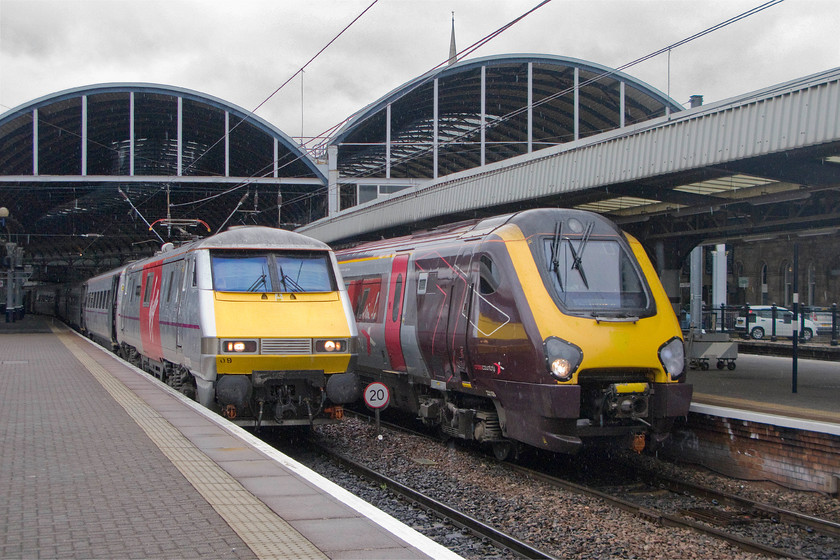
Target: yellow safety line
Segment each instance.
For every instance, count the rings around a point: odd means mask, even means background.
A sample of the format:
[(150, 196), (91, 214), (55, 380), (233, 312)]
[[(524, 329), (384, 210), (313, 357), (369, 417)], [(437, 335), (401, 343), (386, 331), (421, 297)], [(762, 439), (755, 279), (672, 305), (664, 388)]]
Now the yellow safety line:
[(324, 559), (328, 557), (251, 493), (195, 446), (170, 423), (129, 389), (125, 385), (78, 347), (71, 335), (51, 327), (61, 341), (80, 362), (128, 413), (155, 444), (260, 559), (281, 558), (312, 559)]

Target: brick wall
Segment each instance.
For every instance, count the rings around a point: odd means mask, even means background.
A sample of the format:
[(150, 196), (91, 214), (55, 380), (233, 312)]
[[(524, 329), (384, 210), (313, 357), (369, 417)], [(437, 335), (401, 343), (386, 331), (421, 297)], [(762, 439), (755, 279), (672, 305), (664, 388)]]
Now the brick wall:
[(675, 429), (672, 437), (661, 452), (674, 459), (699, 464), (726, 475), (750, 480), (770, 480), (789, 487), (838, 494), (837, 479), (840, 475), (840, 436), (798, 430), (743, 420), (725, 418), (690, 412), (687, 423)]

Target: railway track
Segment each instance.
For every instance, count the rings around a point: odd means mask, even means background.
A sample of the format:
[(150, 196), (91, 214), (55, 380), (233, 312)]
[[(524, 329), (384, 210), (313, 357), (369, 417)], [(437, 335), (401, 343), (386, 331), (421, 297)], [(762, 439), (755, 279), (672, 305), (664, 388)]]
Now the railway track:
[(714, 504), (726, 505), (740, 509), (752, 516), (769, 519), (775, 523), (785, 523), (803, 528), (807, 532), (813, 531), (832, 538), (840, 538), (840, 523), (763, 503), (747, 498), (712, 488), (662, 475), (638, 471), (638, 477), (651, 487), (660, 487), (679, 494), (689, 494), (703, 498)]
[[(601, 499), (612, 506), (659, 525), (691, 530), (724, 541), (745, 551), (775, 557), (802, 558), (819, 556), (821, 551), (829, 550), (827, 558), (840, 553), (840, 523), (774, 506), (713, 488), (667, 476), (637, 467), (628, 467), (624, 480), (632, 482), (613, 485), (598, 483), (578, 483), (549, 474), (545, 471), (505, 462), (505, 468), (520, 475), (572, 492)], [(382, 426), (430, 439), (430, 435), (383, 421)], [(798, 536), (794, 539), (774, 535), (790, 526)], [(743, 530), (749, 524), (763, 524), (761, 530)], [(783, 547), (773, 543), (787, 541)], [(758, 533), (756, 538), (744, 534)]]
[(691, 530), (725, 541), (745, 551), (762, 554), (773, 557), (802, 558), (807, 558), (797, 554), (793, 554), (788, 550), (766, 545), (736, 533), (730, 532), (698, 522), (681, 515), (676, 515), (654, 507), (642, 505), (632, 500), (621, 498), (611, 493), (602, 491), (585, 485), (572, 482), (511, 463), (507, 468), (529, 478), (535, 479), (566, 490), (598, 498), (613, 506), (660, 525)]
[(479, 538), (486, 539), (500, 549), (508, 549), (518, 557), (532, 559), (550, 559), (554, 557), (506, 533), (484, 523), (423, 493), (398, 482), (387, 476), (333, 451), (313, 440), (312, 444), (318, 448), (319, 452), (325, 455), (345, 469), (381, 487), (386, 488), (398, 496), (415, 504), (442, 519), (447, 520), (457, 527), (467, 530)]

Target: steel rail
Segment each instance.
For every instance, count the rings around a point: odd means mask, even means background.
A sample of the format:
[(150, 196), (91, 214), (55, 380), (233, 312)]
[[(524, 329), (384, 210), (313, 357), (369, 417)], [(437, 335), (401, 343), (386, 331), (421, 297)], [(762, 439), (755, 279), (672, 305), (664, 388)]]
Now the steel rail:
[(690, 529), (728, 542), (745, 551), (783, 558), (804, 559), (805, 557), (792, 554), (788, 551), (765, 545), (749, 539), (736, 535), (675, 515), (640, 506), (630, 501), (619, 498), (589, 487), (560, 479), (546, 474), (513, 464), (503, 464), (507, 468), (518, 473), (570, 491), (601, 499), (612, 505), (649, 521), (665, 526)]
[[(728, 542), (745, 551), (787, 558), (803, 558), (787, 551), (770, 546), (693, 521), (680, 516), (657, 511), (633, 503), (589, 487), (560, 479), (547, 474), (511, 463), (502, 463), (505, 467), (513, 471), (580, 494), (594, 496), (646, 520), (668, 526), (691, 529)], [(749, 507), (760, 512), (774, 515), (790, 524), (798, 524), (803, 525), (828, 536), (840, 536), (840, 524), (754, 501), (734, 495), (722, 493), (710, 488), (636, 470), (638, 476), (647, 483), (656, 486), (654, 479), (658, 477), (670, 485), (669, 490), (681, 493), (685, 490), (692, 492), (696, 490), (695, 495), (705, 495), (734, 506)], [(382, 425), (393, 429), (427, 438), (431, 436), (397, 424), (382, 421)], [(367, 415), (355, 411), (353, 414), (359, 418), (370, 419)]]
[(549, 554), (533, 547), (468, 515), (404, 485), (386, 476), (331, 450), (316, 442), (312, 442), (320, 451), (342, 466), (356, 474), (377, 484), (386, 487), (396, 494), (441, 517), (448, 519), (456, 526), (467, 530), (480, 537), (487, 539), (499, 548), (507, 548), (520, 557), (532, 559), (551, 559), (556, 558)]
[(825, 535), (836, 538), (840, 536), (840, 523), (815, 517), (798, 512), (782, 508), (694, 483), (675, 479), (668, 476), (638, 471), (639, 478), (652, 486), (657, 486), (662, 483), (671, 491), (678, 493), (689, 493), (699, 497), (716, 500), (720, 503), (751, 510), (767, 516), (775, 516), (778, 520), (783, 521), (790, 525), (800, 525)]

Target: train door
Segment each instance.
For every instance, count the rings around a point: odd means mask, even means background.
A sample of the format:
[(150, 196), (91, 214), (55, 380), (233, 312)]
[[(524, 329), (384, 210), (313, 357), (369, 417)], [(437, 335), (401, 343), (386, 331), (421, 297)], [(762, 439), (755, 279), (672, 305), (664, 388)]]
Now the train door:
[(162, 276), (160, 263), (153, 263), (142, 268), (141, 289), (142, 298), (139, 309), (140, 329), (143, 353), (150, 358), (157, 360), (162, 359), (162, 352), (160, 328), (160, 303)]
[(81, 288), (80, 296), (79, 328), (81, 332), (84, 332), (86, 328), (86, 316), (88, 305), (88, 293), (87, 284), (83, 284)]
[(122, 274), (118, 273), (112, 277), (112, 282), (110, 290), (110, 295), (109, 302), (110, 306), (109, 313), (110, 334), (112, 343), (116, 344), (118, 340), (117, 333), (117, 323), (119, 292), (119, 287), (121, 275)]
[(182, 280), (184, 275), (184, 260), (179, 260), (172, 263), (173, 269), (167, 296), (173, 309), (174, 321), (178, 326), (175, 330), (175, 345), (176, 351), (180, 351), (182, 346), (181, 327), (181, 315), (183, 284)]
[(469, 354), (469, 328), (473, 305), (475, 284), (472, 280), (471, 268), (473, 253), (473, 246), (468, 244), (463, 247), (459, 252), (453, 263), (453, 282), (450, 299), (447, 334), (447, 349), (454, 381), (467, 385), (470, 383), (469, 370), (471, 366)]
[[(188, 301), (187, 303), (188, 290), (194, 285), (193, 280), (195, 276), (194, 266), (195, 260), (193, 256), (187, 258), (178, 262), (177, 266), (180, 276), (180, 291), (177, 302), (176, 322), (180, 325), (183, 325), (182, 317), (188, 314)], [(183, 351), (183, 343), (184, 327), (176, 329), (176, 350)]]
[(401, 345), (400, 336), (405, 290), (407, 282), (406, 274), (409, 254), (396, 255), (393, 261), (389, 284), (388, 298), (385, 311), (385, 341), (390, 363), (391, 369), (397, 371), (406, 371), (406, 365)]

